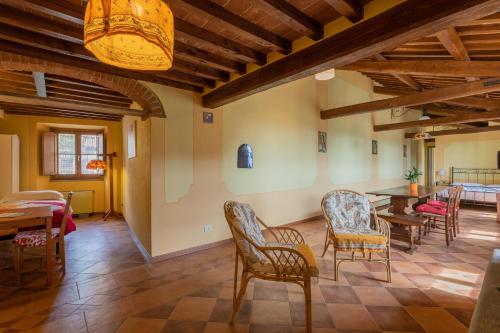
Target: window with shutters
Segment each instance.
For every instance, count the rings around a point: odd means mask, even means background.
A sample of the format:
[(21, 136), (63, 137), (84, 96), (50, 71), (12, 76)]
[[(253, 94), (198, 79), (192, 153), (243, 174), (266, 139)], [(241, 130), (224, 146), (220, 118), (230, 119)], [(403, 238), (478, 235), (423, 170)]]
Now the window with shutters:
[(105, 157), (105, 137), (103, 131), (82, 130), (53, 128), (51, 132), (55, 133), (55, 168), (54, 172), (51, 176), (52, 179), (59, 180), (67, 180), (72, 179), (76, 180), (87, 179), (98, 179), (102, 178), (104, 174), (104, 170), (90, 170), (86, 168), (88, 162), (97, 159), (103, 160)]

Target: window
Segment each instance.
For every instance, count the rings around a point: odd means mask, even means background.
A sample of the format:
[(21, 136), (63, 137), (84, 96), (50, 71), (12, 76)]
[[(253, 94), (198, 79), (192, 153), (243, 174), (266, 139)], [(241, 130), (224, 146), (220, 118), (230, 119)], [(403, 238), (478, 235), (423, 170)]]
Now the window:
[(103, 170), (90, 170), (86, 168), (88, 162), (95, 159), (104, 159), (105, 154), (104, 149), (104, 135), (103, 131), (78, 130), (70, 129), (63, 129), (55, 128), (50, 130), (56, 134), (56, 173), (52, 175), (52, 179), (79, 179), (100, 178), (104, 175)]

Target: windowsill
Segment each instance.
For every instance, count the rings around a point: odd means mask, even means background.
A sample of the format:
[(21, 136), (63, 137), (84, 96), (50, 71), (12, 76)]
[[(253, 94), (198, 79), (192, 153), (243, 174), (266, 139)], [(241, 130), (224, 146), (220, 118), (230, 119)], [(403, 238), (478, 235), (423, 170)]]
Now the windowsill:
[(65, 181), (104, 181), (104, 176), (100, 176), (102, 177), (80, 177), (76, 178), (70, 177), (66, 178), (62, 177), (50, 177), (50, 181), (58, 182)]

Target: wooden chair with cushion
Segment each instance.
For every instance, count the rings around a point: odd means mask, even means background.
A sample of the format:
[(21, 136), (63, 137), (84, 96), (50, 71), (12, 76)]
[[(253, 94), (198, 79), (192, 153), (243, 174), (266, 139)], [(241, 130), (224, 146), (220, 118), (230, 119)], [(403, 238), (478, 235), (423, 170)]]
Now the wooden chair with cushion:
[(432, 232), (444, 232), (446, 244), (448, 247), (453, 239), (453, 227), (456, 214), (456, 204), (457, 199), (458, 189), (454, 187), (448, 188), (448, 198), (446, 204), (436, 204), (436, 202), (422, 204), (416, 207), (415, 209), (419, 215), (429, 218), (429, 222), (427, 225), (427, 233)]
[[(36, 230), (23, 231), (19, 232), (14, 238), (13, 242), (15, 250), (14, 265), (16, 276), (16, 283), (21, 285), (21, 277), (23, 273), (23, 262), (24, 260), (23, 255), (24, 249), (29, 248), (43, 247), (47, 246), (47, 233), (46, 229), (34, 229)], [(67, 195), (63, 218), (61, 222), (60, 228), (52, 228), (51, 236), (52, 238), (52, 242), (58, 249), (58, 255), (63, 274), (66, 272), (64, 237), (69, 214), (71, 214), (71, 206), (72, 194), (71, 192)]]
[[(257, 217), (249, 204), (232, 201), (227, 201), (224, 205), (225, 216), (234, 239), (236, 246), (236, 251), (232, 316), (231, 323), (233, 323), (246, 289), (248, 282), (252, 278), (275, 281), (296, 283), (303, 288), (305, 295), (306, 332), (312, 332), (311, 293), (311, 278), (320, 275), (313, 251), (305, 242), (300, 232), (292, 228), (286, 227), (268, 227), (262, 220)], [(240, 283), (240, 288), (238, 293), (238, 262), (240, 258), (243, 266)], [(267, 231), (273, 242), (268, 242), (261, 230), (261, 225)]]
[[(324, 250), (322, 256), (324, 256), (331, 243), (333, 246), (334, 276), (334, 280), (338, 280), (339, 269), (340, 263), (346, 261), (366, 260), (380, 262), (386, 265), (387, 273), (387, 281), (391, 282), (390, 232), (390, 224), (386, 221), (378, 217), (375, 209), (367, 197), (359, 193), (348, 190), (336, 190), (328, 193), (323, 197), (321, 205), (324, 216), (327, 221), (327, 234), (325, 239)], [(337, 252), (347, 252), (351, 254), (350, 258), (337, 259)], [(372, 259), (372, 253), (382, 254), (379, 259)], [(363, 257), (356, 257), (356, 253), (361, 253)]]
[[(455, 237), (460, 233), (459, 218), (459, 213), (460, 207), (461, 197), (463, 190), (463, 185), (456, 186), (456, 187), (454, 203), (454, 214), (452, 220), (453, 236)], [(448, 206), (448, 201), (433, 200), (429, 200), (427, 204), (438, 207), (445, 208)]]

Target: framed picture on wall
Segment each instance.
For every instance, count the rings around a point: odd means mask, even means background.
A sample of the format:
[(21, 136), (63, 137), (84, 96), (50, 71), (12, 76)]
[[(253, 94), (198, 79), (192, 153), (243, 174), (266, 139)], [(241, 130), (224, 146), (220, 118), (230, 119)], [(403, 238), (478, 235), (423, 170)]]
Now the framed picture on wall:
[(378, 141), (376, 140), (372, 140), (372, 153), (373, 155), (377, 155), (378, 153)]
[(319, 131), (318, 134), (318, 152), (325, 153), (327, 152), (327, 133), (325, 132)]
[(137, 157), (136, 156), (136, 121), (132, 121), (127, 130), (127, 147), (128, 155), (127, 155), (129, 159)]

